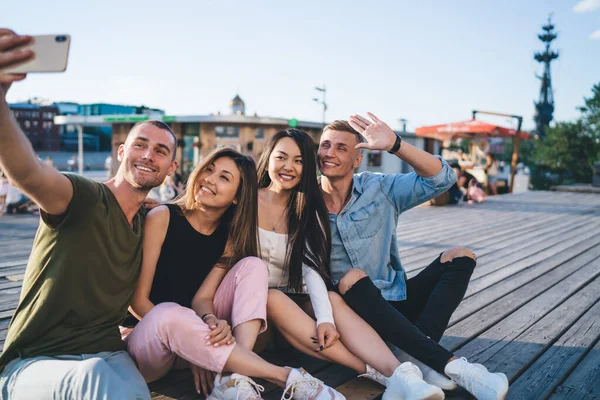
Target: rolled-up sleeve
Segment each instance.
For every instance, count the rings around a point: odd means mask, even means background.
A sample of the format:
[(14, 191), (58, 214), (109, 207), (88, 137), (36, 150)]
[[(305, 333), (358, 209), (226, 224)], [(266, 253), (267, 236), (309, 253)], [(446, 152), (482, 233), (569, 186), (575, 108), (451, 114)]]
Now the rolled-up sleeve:
[(431, 177), (422, 177), (413, 172), (408, 174), (396, 174), (384, 175), (381, 181), (382, 189), (396, 209), (398, 214), (425, 202), (448, 190), (456, 181), (456, 175), (453, 169), (449, 166), (447, 162), (436, 156), (442, 162), (442, 167), (440, 171)]

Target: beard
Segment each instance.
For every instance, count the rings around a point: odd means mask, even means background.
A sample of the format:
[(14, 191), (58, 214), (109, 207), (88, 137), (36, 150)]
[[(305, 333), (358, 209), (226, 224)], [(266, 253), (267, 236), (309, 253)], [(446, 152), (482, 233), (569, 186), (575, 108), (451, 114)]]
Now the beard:
[(154, 188), (160, 186), (164, 180), (167, 174), (163, 173), (156, 175), (151, 175), (143, 176), (137, 172), (136, 168), (132, 166), (132, 168), (128, 170), (126, 175), (126, 179), (136, 190), (144, 192), (148, 192)]

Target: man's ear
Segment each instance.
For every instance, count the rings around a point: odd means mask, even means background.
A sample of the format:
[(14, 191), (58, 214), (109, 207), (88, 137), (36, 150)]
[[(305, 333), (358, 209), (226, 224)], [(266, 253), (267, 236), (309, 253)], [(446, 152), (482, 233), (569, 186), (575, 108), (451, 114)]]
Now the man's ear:
[(178, 162), (175, 160), (173, 160), (170, 167), (168, 173), (166, 174), (170, 176), (173, 175), (176, 171), (178, 166)]
[(125, 149), (124, 144), (120, 144), (117, 151), (117, 158), (120, 163), (123, 159), (123, 157)]
[(362, 151), (355, 160), (353, 164), (353, 168), (355, 169), (359, 167), (361, 165), (363, 158), (363, 156)]

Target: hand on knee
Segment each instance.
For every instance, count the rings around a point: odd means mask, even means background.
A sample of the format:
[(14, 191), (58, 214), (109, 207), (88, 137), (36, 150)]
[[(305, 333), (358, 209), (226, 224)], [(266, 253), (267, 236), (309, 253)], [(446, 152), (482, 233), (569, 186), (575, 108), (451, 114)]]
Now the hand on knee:
[(355, 283), (364, 278), (368, 275), (363, 271), (359, 269), (351, 269), (346, 272), (340, 281), (338, 287), (341, 294), (344, 295)]
[(477, 262), (477, 257), (474, 252), (464, 247), (456, 247), (445, 251), (442, 255), (440, 259), (441, 263), (451, 262), (453, 259), (461, 257), (468, 257)]

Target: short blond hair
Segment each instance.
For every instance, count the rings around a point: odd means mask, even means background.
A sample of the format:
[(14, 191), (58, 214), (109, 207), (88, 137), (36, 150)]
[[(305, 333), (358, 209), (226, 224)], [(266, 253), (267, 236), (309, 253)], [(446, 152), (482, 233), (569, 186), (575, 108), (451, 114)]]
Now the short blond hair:
[(335, 120), (323, 128), (323, 133), (329, 130), (331, 130), (351, 133), (356, 137), (358, 144), (365, 141), (362, 135), (351, 126), (348, 121), (344, 120)]

